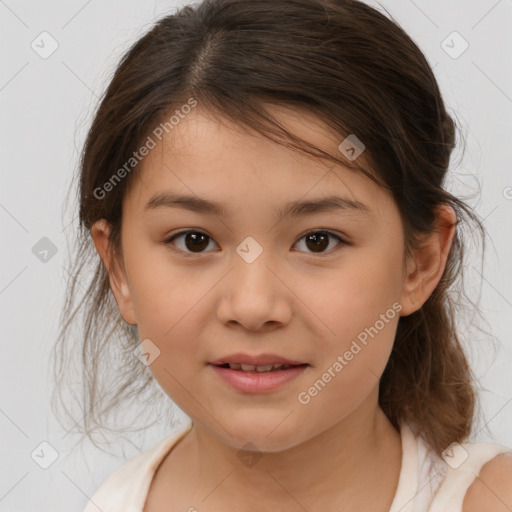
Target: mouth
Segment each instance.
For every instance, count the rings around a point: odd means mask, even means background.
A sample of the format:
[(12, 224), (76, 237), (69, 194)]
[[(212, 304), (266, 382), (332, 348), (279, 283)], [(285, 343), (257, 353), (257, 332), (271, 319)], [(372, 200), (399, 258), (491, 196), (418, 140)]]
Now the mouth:
[(221, 364), (215, 364), (213, 365), (222, 368), (251, 373), (255, 373), (274, 372), (286, 370), (297, 367), (302, 366), (309, 366), (305, 363), (299, 364), (287, 364), (275, 363), (264, 365), (245, 364), (237, 363), (223, 363)]
[(225, 358), (208, 363), (216, 375), (228, 386), (244, 393), (264, 393), (274, 391), (299, 377), (310, 364), (297, 361), (292, 361), (276, 355), (267, 354), (256, 356), (245, 354), (234, 354)]

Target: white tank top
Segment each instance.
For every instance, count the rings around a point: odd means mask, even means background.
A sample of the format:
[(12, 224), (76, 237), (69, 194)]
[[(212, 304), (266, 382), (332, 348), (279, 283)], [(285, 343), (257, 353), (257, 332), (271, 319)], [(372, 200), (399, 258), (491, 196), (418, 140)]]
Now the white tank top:
[(401, 427), (402, 449), (402, 467), (400, 473), (399, 482), (390, 512), (462, 512), (463, 501), (466, 493), (485, 463), (502, 453), (511, 452), (511, 448), (492, 443), (475, 443), (469, 442), (451, 445), (443, 453), (443, 457), (439, 457), (420, 435), (415, 435), (409, 425), (403, 423)]
[[(402, 461), (398, 485), (390, 512), (462, 512), (462, 506), (465, 494), (485, 463), (499, 454), (512, 451), (510, 448), (492, 443), (464, 443), (454, 445), (444, 452), (442, 458), (436, 455), (422, 437), (414, 434), (411, 427), (404, 423), (400, 429), (402, 445)], [(110, 475), (92, 497), (83, 512), (142, 512), (152, 479), (160, 463), (178, 441), (187, 434), (192, 426), (192, 421), (188, 426), (175, 432), (151, 449), (127, 461)]]

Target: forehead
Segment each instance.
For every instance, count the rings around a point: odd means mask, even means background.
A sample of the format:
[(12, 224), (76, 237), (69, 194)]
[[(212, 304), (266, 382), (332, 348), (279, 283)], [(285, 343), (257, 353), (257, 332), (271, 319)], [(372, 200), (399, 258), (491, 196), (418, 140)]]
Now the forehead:
[[(379, 202), (389, 200), (387, 193), (362, 173), (279, 144), (244, 127), (196, 107), (158, 140), (156, 145), (140, 163), (132, 186), (124, 201), (136, 204), (139, 211), (145, 209), (148, 202), (159, 192), (174, 193), (208, 199), (222, 204), (224, 213), (233, 212), (229, 205), (233, 203), (245, 204), (270, 202), (283, 204), (298, 200), (329, 195), (342, 195), (356, 203), (369, 203), (371, 211), (379, 208)], [(276, 105), (268, 107), (273, 116), (290, 132), (323, 150), (335, 155), (341, 142), (339, 136), (317, 117), (310, 113)]]

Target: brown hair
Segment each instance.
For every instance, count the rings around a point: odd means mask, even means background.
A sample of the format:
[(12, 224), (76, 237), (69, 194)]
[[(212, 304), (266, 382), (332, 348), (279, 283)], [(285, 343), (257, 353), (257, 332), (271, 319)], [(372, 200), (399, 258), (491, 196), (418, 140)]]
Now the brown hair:
[[(473, 378), (456, 330), (456, 311), (461, 298), (453, 292), (462, 286), (464, 249), (461, 231), (463, 219), (475, 225), (485, 242), (485, 229), (469, 206), (443, 188), (455, 140), (455, 124), (445, 108), (435, 77), (422, 52), (400, 26), (381, 13), (356, 0), (207, 0), (160, 19), (122, 58), (96, 112), (81, 155), (79, 179), (79, 237), (59, 338), (54, 348), (56, 380), (61, 381), (66, 373), (80, 375), (84, 428), (89, 438), (96, 427), (107, 427), (106, 417), (129, 397), (138, 398), (155, 387), (151, 373), (132, 354), (139, 341), (136, 327), (124, 323), (111, 292), (108, 275), (93, 245), (89, 231), (94, 222), (104, 217), (110, 224), (113, 253), (120, 256), (121, 200), (137, 172), (137, 165), (110, 188), (105, 199), (97, 193), (126, 164), (155, 128), (191, 97), (204, 109), (253, 129), (276, 142), (360, 171), (393, 193), (403, 221), (406, 255), (417, 246), (421, 234), (433, 231), (438, 205), (451, 204), (457, 215), (457, 231), (444, 274), (433, 293), (419, 310), (399, 321), (394, 347), (380, 383), (379, 403), (395, 427), (404, 419), (418, 424), (427, 441), (439, 453), (452, 442), (461, 442), (471, 433), (476, 401)], [(341, 139), (354, 133), (366, 145), (365, 158), (372, 172), (340, 155), (331, 155), (290, 134), (263, 108), (265, 103), (285, 105), (313, 113), (339, 134)], [(78, 313), (84, 314), (80, 366), (73, 368), (68, 357), (72, 347), (69, 330)], [(78, 301), (78, 277), (91, 263), (95, 271), (82, 299)]]

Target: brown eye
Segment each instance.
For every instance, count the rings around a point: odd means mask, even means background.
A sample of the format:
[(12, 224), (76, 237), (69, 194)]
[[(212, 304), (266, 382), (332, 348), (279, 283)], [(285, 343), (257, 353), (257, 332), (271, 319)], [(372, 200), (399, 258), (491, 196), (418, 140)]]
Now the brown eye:
[[(200, 254), (207, 248), (211, 239), (207, 234), (199, 231), (190, 230), (178, 233), (165, 240), (163, 243), (175, 245), (182, 251), (189, 254)], [(174, 242), (178, 239), (183, 239), (179, 244)]]
[[(164, 240), (164, 244), (169, 245), (176, 246), (179, 252), (183, 252), (185, 256), (210, 252), (205, 250), (213, 240), (206, 233), (195, 230), (189, 230), (177, 233)], [(331, 251), (332, 240), (336, 239), (339, 245), (350, 245), (338, 235), (329, 231), (321, 230), (309, 232), (300, 238), (298, 244), (303, 240), (307, 252), (315, 254), (323, 254)]]
[(303, 236), (300, 240), (304, 240), (304, 244), (308, 250), (305, 252), (320, 253), (329, 252), (325, 250), (330, 246), (330, 239), (333, 238), (337, 239), (340, 244), (345, 244), (346, 242), (337, 235), (331, 232), (327, 231), (313, 231)]

